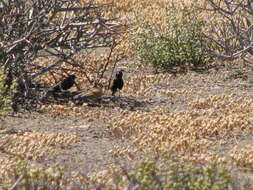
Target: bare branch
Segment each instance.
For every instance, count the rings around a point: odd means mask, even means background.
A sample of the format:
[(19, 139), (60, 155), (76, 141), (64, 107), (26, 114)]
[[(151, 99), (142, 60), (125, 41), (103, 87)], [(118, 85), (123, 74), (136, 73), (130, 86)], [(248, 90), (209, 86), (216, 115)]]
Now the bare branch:
[[(5, 0), (0, 2), (0, 65), (12, 73), (14, 80), (20, 81), (24, 81), (25, 86), (25, 90), (29, 90), (29, 82), (24, 80), (33, 80), (37, 77), (48, 73), (65, 73), (75, 71), (75, 74), (85, 74), (88, 80), (90, 80), (82, 65), (73, 61), (73, 57), (77, 54), (88, 54), (86, 50), (95, 51), (100, 47), (114, 48), (114, 42), (122, 32), (123, 24), (117, 22), (118, 18), (105, 17), (103, 13), (106, 6), (113, 6), (110, 4), (102, 5), (96, 4), (92, 4), (93, 0), (83, 5), (83, 1), (77, 0), (70, 1), (62, 0), (49, 0), (37, 1), (39, 0), (19, 1)], [(53, 58), (50, 62), (40, 66), (39, 63), (35, 62), (38, 57)], [(65, 69), (63, 62), (72, 66), (71, 69)], [(98, 77), (104, 76), (102, 74)]]
[[(57, 62), (38, 72), (33, 74), (32, 79), (54, 68), (56, 65), (59, 66), (59, 62), (69, 58), (71, 54), (75, 54), (85, 49), (93, 49), (101, 47), (112, 47), (114, 39), (121, 33), (117, 30), (124, 25), (115, 23), (115, 18), (108, 18), (100, 16), (102, 11), (103, 6), (88, 4), (85, 6), (80, 6), (79, 1), (67, 1), (63, 0), (55, 1), (50, 0), (40, 1), (33, 0), (31, 1), (6, 1), (0, 4), (3, 11), (0, 15), (2, 33), (0, 35), (3, 46), (3, 53), (0, 54), (1, 55), (0, 64), (7, 65), (9, 64), (16, 68), (15, 76), (21, 76), (20, 71), (29, 70), (29, 66), (32, 61), (37, 58), (37, 55), (48, 55), (42, 52), (48, 52), (50, 56), (54, 56), (59, 58)], [(16, 59), (18, 53), (20, 59)], [(59, 53), (58, 49), (62, 49)]]
[(212, 48), (208, 48), (211, 53), (219, 58), (232, 60), (241, 58), (242, 60), (246, 60), (245, 57), (253, 55), (253, 16), (252, 18), (253, 13), (252, 2), (247, 0), (239, 0), (235, 1), (227, 0), (224, 1), (220, 0), (214, 1), (216, 0), (206, 0), (212, 8), (207, 10), (215, 11), (215, 14), (219, 14), (224, 17), (222, 23), (214, 23), (212, 27), (212, 31), (209, 31), (209, 33), (205, 34), (206, 38), (218, 45), (216, 50)]

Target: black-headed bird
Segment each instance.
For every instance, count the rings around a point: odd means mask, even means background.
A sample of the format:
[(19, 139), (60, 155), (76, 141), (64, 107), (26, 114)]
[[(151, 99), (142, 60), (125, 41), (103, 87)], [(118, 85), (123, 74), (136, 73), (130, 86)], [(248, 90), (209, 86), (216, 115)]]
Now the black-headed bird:
[(122, 76), (123, 78), (123, 71), (121, 70), (117, 72), (114, 81), (113, 79), (113, 83), (111, 87), (112, 95), (114, 96), (117, 91), (117, 90), (121, 90), (123, 88), (124, 84), (124, 82)]
[(67, 90), (69, 89), (74, 85), (76, 76), (74, 75), (69, 75), (69, 76), (62, 81), (61, 81), (53, 86), (52, 89), (54, 91), (58, 91)]

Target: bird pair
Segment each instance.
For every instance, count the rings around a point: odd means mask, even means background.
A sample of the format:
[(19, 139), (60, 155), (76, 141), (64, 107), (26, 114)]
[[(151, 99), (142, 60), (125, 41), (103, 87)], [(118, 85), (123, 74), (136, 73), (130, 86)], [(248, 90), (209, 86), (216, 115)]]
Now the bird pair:
[[(53, 86), (52, 89), (53, 91), (58, 92), (63, 90), (67, 90), (71, 88), (74, 85), (76, 76), (74, 75), (70, 75), (62, 81)], [(111, 87), (112, 95), (115, 96), (115, 94), (117, 91), (122, 89), (124, 85), (123, 76), (123, 70), (121, 70), (116, 73), (116, 76)], [(94, 91), (96, 95), (98, 91), (98, 85), (95, 84), (94, 87)]]

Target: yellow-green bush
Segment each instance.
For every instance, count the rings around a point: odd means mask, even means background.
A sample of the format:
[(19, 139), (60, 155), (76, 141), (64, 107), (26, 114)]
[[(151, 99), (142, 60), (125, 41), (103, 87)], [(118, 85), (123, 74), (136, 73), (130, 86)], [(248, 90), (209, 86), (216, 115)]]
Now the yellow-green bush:
[(116, 190), (134, 187), (140, 190), (160, 189), (169, 190), (180, 190), (184, 189), (191, 190), (234, 190), (243, 189), (247, 190), (252, 188), (253, 183), (248, 183), (246, 189), (243, 185), (243, 181), (238, 182), (231, 174), (229, 171), (223, 168), (219, 168), (215, 163), (211, 164), (207, 164), (200, 166), (185, 164), (179, 161), (176, 157), (169, 156), (167, 157), (161, 157), (151, 161), (151, 159), (139, 162), (132, 170), (125, 169), (125, 166), (120, 166), (118, 170), (114, 167), (111, 172), (103, 172), (104, 175), (100, 175), (96, 178), (82, 174), (66, 175), (66, 171), (58, 165), (51, 166), (47, 168), (29, 165), (28, 162), (21, 158), (16, 157), (16, 163), (13, 169), (8, 171), (8, 174), (11, 178), (11, 183), (3, 185), (5, 189), (11, 187), (20, 190), (42, 189), (46, 190), (55, 189), (105, 189)]
[[(165, 29), (156, 28), (155, 23), (151, 24), (144, 21), (142, 25), (137, 31), (137, 38), (134, 42), (132, 47), (135, 52), (142, 62), (149, 64), (157, 69), (168, 71), (172, 69), (179, 68), (184, 68), (189, 67), (194, 69), (205, 66), (206, 63), (211, 60), (211, 55), (209, 55), (205, 52), (203, 44), (207, 43), (202, 35), (202, 30), (204, 26), (205, 22), (198, 17), (199, 12), (192, 8), (184, 7), (180, 9), (175, 6), (170, 6), (167, 10), (167, 25)], [(178, 16), (181, 15), (181, 18)]]

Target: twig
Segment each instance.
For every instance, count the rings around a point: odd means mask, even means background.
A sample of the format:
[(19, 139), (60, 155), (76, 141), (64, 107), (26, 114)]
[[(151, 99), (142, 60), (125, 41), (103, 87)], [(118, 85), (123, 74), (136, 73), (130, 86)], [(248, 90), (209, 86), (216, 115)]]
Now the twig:
[(16, 188), (20, 182), (21, 182), (24, 177), (24, 175), (21, 175), (13, 185), (10, 190), (16, 190)]
[(107, 56), (107, 60), (101, 73), (101, 74), (98, 79), (98, 81), (99, 83), (104, 74), (109, 64), (112, 54), (113, 51), (116, 46), (116, 42), (114, 41), (112, 46), (111, 46), (109, 55)]

